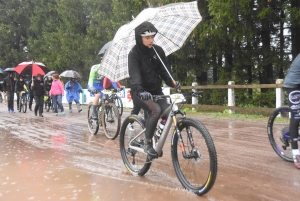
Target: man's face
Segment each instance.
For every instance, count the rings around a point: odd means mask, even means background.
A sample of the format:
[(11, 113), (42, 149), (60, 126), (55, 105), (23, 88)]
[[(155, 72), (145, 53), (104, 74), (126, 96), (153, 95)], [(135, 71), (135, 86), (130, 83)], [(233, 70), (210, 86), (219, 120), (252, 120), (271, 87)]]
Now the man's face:
[(155, 35), (151, 35), (153, 36), (142, 36), (142, 41), (144, 45), (150, 48), (152, 48), (154, 40)]

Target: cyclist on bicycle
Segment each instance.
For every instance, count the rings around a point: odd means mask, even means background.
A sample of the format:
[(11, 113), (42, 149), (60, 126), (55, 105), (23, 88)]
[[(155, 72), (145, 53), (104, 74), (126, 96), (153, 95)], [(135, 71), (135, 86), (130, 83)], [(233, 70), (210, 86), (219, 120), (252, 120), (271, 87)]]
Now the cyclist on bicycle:
[[(163, 95), (162, 88), (162, 80), (164, 80), (167, 85), (180, 90), (180, 84), (178, 81), (172, 80), (168, 73), (161, 62), (158, 57), (159, 56), (170, 71), (169, 65), (164, 50), (159, 46), (153, 44), (155, 35), (158, 31), (152, 23), (148, 22), (144, 22), (135, 28), (135, 33), (136, 45), (131, 50), (128, 56), (129, 82), (131, 89), (131, 96), (134, 102), (137, 106), (143, 108), (145, 112), (147, 112), (149, 116), (146, 121), (146, 129), (145, 133), (146, 137), (144, 144), (144, 151), (151, 157), (157, 157), (157, 152), (153, 148), (151, 141), (155, 131), (156, 125), (161, 113), (169, 106), (165, 99), (164, 100), (160, 100), (156, 103), (150, 100), (151, 95)], [(157, 56), (153, 48), (153, 46), (158, 54)], [(163, 119), (168, 118), (165, 115)]]
[(291, 110), (291, 114), (289, 128), (290, 137), (294, 164), (296, 168), (300, 169), (300, 152), (298, 148), (298, 132), (300, 119), (300, 115), (299, 111), (300, 107), (300, 54), (298, 54), (298, 55), (294, 60), (291, 65), (289, 70), (284, 80), (284, 87), (287, 91), (288, 95), (289, 106)]
[(102, 98), (103, 94), (100, 92), (104, 89), (108, 89), (114, 87), (112, 88), (118, 89), (116, 88), (121, 88), (121, 84), (118, 82), (113, 82), (106, 77), (103, 76), (98, 73), (101, 67), (100, 68), (100, 64), (99, 64), (91, 67), (88, 84), (88, 91), (90, 91), (92, 97), (93, 96), (94, 96), (92, 108), (92, 119), (97, 120), (98, 118), (97, 111), (96, 111), (98, 103), (99, 103), (99, 99)]
[(23, 75), (19, 75), (19, 79), (17, 79), (15, 86), (15, 91), (17, 95), (17, 110), (19, 110), (20, 100), (20, 94), (21, 96), (20, 92), (22, 91), (24, 91), (28, 92), (26, 85), (26, 83), (24, 79), (24, 76)]

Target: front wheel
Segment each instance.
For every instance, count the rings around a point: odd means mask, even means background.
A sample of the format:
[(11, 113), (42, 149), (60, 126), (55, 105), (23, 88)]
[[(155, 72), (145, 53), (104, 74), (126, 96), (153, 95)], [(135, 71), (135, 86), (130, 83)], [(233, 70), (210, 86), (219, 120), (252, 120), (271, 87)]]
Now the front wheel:
[(276, 108), (270, 116), (268, 120), (267, 131), (268, 129), (268, 137), (271, 145), (273, 149), (279, 157), (280, 157), (286, 161), (291, 162), (293, 162), (292, 151), (290, 143), (289, 128), (289, 124), (290, 120), (289, 115), (289, 107), (287, 106)]
[[(94, 104), (90, 103), (89, 102), (87, 115), (88, 127), (90, 132), (95, 135), (95, 133), (96, 135), (99, 129), (99, 120), (93, 120), (92, 117), (92, 105)], [(97, 108), (97, 110), (99, 114), (99, 111)], [(99, 118), (99, 116), (98, 114), (98, 118)]]
[[(214, 144), (210, 134), (201, 122), (191, 119), (179, 119), (178, 123), (178, 127), (180, 131), (182, 139), (182, 144), (178, 139), (178, 134), (175, 132), (173, 137), (171, 149), (172, 161), (176, 174), (179, 180), (183, 187), (189, 190), (198, 195), (203, 195), (209, 191), (213, 186), (215, 182), (217, 174), (217, 156)], [(182, 150), (181, 143), (184, 148), (184, 152), (180, 151)]]
[(106, 103), (105, 106), (104, 110), (102, 114), (101, 121), (102, 119), (102, 126), (106, 137), (112, 140), (116, 138), (118, 136), (120, 128), (121, 122), (121, 118), (119, 114), (118, 108), (112, 103)]
[(124, 121), (121, 128), (120, 135), (120, 150), (122, 159), (126, 168), (131, 174), (135, 175), (142, 176), (147, 173), (151, 165), (146, 154), (132, 148), (143, 149), (145, 137), (145, 124), (144, 120), (140, 117), (136, 115), (129, 115)]
[(27, 109), (27, 100), (25, 95), (24, 98), (23, 96), (21, 100), (20, 100), (22, 104), (21, 105), (19, 109), (21, 110), (22, 108), (22, 112), (25, 113), (26, 113)]
[(114, 103), (118, 109), (119, 111), (119, 115), (122, 116), (123, 112), (123, 104), (121, 98), (117, 96), (117, 97), (114, 98)]

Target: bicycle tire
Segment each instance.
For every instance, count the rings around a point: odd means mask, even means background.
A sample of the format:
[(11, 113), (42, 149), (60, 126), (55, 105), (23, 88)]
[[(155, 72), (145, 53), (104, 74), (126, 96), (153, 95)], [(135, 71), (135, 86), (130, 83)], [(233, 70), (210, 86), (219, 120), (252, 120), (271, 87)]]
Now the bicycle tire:
[(116, 95), (113, 99), (114, 103), (117, 107), (119, 111), (119, 115), (122, 116), (123, 112), (123, 104), (121, 98), (117, 96)]
[(22, 112), (25, 113), (26, 113), (27, 109), (27, 101), (26, 96), (25, 96), (21, 98), (22, 106), (21, 108), (21, 105), (19, 109), (21, 110), (22, 108)]
[(102, 113), (102, 118), (101, 116), (102, 123), (102, 127), (105, 134), (108, 139), (114, 140), (118, 135), (120, 130), (121, 122), (121, 117), (120, 117), (118, 108), (112, 103), (106, 103), (105, 106), (104, 110)]
[[(125, 166), (128, 171), (133, 175), (143, 176), (149, 170), (151, 165), (146, 154), (130, 149), (129, 146), (130, 140), (134, 138), (139, 133), (143, 130), (145, 129), (145, 124), (144, 120), (140, 117), (136, 115), (131, 115), (126, 118), (122, 124), (121, 130), (120, 133), (120, 150), (122, 159)], [(145, 133), (143, 133), (133, 142), (135, 143), (131, 145), (135, 145), (142, 148), (144, 144), (143, 141), (145, 137)], [(132, 124), (134, 129), (130, 130), (129, 126), (127, 125)]]
[[(284, 148), (285, 145), (280, 138), (282, 137), (282, 133), (283, 129), (287, 129), (285, 130), (288, 131), (290, 118), (289, 117), (289, 107), (287, 106), (281, 106), (283, 107), (276, 108), (270, 116), (268, 120), (267, 128), (269, 141), (273, 149), (278, 156), (284, 160), (289, 162), (293, 162), (292, 151), (291, 146), (288, 146)], [(286, 142), (290, 145), (290, 141), (289, 138)]]
[(98, 133), (99, 127), (99, 121), (96, 121), (91, 119), (92, 113), (92, 103), (89, 103), (88, 108), (87, 117), (88, 127), (90, 132), (95, 135)]
[(51, 102), (52, 101), (48, 100), (46, 102), (46, 111), (49, 112), (51, 107)]
[[(181, 132), (183, 143), (186, 153), (194, 156), (190, 158), (184, 158), (180, 146), (181, 142), (178, 141), (178, 136), (176, 131), (173, 135), (171, 146), (171, 153), (173, 166), (177, 176), (180, 182), (184, 188), (198, 195), (203, 195), (210, 191), (214, 184), (217, 176), (217, 155), (215, 147), (212, 138), (210, 134), (203, 124), (199, 121), (188, 118), (183, 119), (179, 118), (177, 123), (178, 128)], [(193, 150), (186, 132), (190, 132), (186, 130), (188, 129), (191, 131), (195, 147)], [(199, 179), (203, 179), (203, 181), (198, 181)], [(184, 168), (188, 165), (187, 169)]]

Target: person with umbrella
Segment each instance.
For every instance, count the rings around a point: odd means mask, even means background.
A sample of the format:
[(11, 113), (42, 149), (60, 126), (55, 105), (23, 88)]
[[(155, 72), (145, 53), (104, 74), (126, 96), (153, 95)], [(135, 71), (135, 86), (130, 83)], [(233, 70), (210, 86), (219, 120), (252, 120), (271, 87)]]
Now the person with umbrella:
[(28, 91), (27, 88), (24, 78), (24, 76), (23, 75), (19, 75), (19, 80), (18, 78), (15, 84), (15, 91), (17, 95), (17, 110), (19, 110), (20, 92), (24, 90), (27, 92)]
[(31, 85), (35, 78), (33, 76), (28, 83), (29, 98), (29, 110), (32, 111), (32, 105), (34, 97), (33, 90), (31, 89)]
[(79, 113), (83, 110), (80, 107), (79, 98), (80, 100), (80, 93), (82, 93), (82, 87), (75, 77), (73, 78), (72, 78), (65, 84), (66, 98), (69, 104), (69, 112), (72, 113), (72, 102), (75, 101), (77, 108), (77, 109)]
[(14, 101), (15, 85), (15, 80), (13, 76), (13, 71), (8, 71), (8, 75), (3, 81), (3, 90), (6, 95), (8, 104), (7, 103), (8, 108), (8, 112), (14, 113)]
[[(146, 121), (146, 129), (145, 133), (146, 137), (145, 141), (144, 150), (150, 157), (157, 157), (157, 153), (153, 148), (151, 140), (155, 131), (156, 125), (161, 113), (169, 106), (165, 99), (161, 100), (156, 103), (151, 100), (150, 101), (151, 95), (163, 95), (162, 88), (162, 79), (169, 86), (177, 89), (181, 89), (180, 83), (172, 79), (170, 75), (170, 70), (164, 50), (160, 46), (153, 44), (155, 35), (158, 31), (152, 23), (145, 21), (135, 28), (135, 36), (136, 44), (129, 53), (128, 58), (129, 81), (131, 89), (131, 96), (135, 103), (146, 111), (149, 116)], [(162, 119), (166, 119), (168, 117), (163, 115)]]
[(43, 77), (41, 74), (37, 74), (36, 77), (36, 78), (31, 84), (31, 88), (33, 92), (36, 105), (35, 104), (34, 113), (36, 117), (39, 110), (39, 116), (42, 117), (43, 117), (43, 110), (44, 100), (45, 88), (44, 84)]

